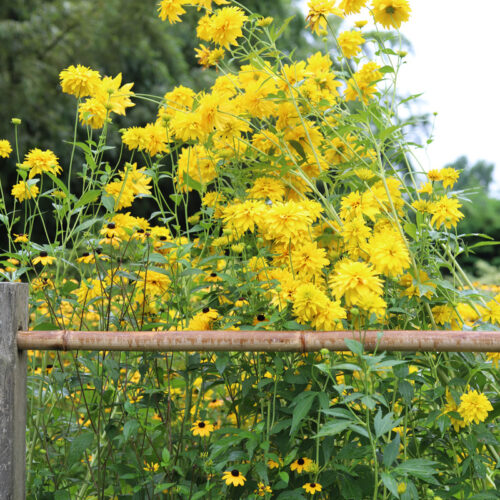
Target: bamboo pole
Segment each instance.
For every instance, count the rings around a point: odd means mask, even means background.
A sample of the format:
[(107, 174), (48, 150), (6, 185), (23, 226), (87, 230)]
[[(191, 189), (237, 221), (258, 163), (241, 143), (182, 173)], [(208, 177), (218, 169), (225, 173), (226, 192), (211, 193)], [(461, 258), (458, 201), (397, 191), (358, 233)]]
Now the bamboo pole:
[(238, 351), (271, 352), (307, 352), (318, 351), (324, 348), (334, 351), (348, 351), (345, 339), (354, 339), (362, 342), (366, 351), (412, 351), (445, 352), (500, 352), (500, 331), (368, 331), (363, 333), (347, 331), (323, 332), (305, 331), (180, 331), (128, 332), (70, 331), (19, 331), (17, 337), (18, 349), (55, 350), (166, 351)]

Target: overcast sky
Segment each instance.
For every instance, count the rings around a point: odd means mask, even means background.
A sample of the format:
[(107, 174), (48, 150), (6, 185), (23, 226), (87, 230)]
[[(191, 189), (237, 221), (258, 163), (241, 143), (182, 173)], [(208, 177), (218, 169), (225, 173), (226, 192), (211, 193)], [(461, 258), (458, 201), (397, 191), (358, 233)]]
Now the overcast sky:
[[(500, 88), (499, 41), (500, 0), (477, 0), (473, 2), (462, 0), (410, 0), (412, 11), (411, 19), (402, 25), (401, 31), (413, 45), (413, 54), (409, 54), (399, 76), (399, 89), (401, 93), (425, 93), (420, 99), (419, 111), (436, 113), (433, 140), (426, 150), (418, 153), (418, 158), (424, 168), (440, 168), (465, 154), (471, 163), (483, 159), (496, 165), (494, 189), (496, 196), (500, 197)], [(307, 0), (302, 0), (301, 7), (307, 12)], [(352, 16), (348, 16), (345, 28)]]

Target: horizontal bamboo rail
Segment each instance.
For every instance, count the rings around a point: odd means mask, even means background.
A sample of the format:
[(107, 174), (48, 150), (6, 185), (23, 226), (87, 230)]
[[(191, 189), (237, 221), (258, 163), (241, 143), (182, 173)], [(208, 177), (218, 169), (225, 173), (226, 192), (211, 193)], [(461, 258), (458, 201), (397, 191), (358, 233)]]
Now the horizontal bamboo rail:
[(478, 352), (500, 352), (500, 331), (395, 331), (368, 331), (363, 333), (346, 331), (319, 332), (313, 331), (156, 331), (152, 332), (140, 331), (127, 332), (91, 331), (87, 332), (59, 330), (61, 331), (18, 331), (17, 336), (17, 345), (20, 350), (33, 349), (37, 350), (148, 351), (222, 351), (305, 352), (318, 351), (324, 348), (334, 351), (348, 351), (345, 339), (353, 339), (362, 342), (366, 351), (372, 351), (376, 348), (381, 351)]

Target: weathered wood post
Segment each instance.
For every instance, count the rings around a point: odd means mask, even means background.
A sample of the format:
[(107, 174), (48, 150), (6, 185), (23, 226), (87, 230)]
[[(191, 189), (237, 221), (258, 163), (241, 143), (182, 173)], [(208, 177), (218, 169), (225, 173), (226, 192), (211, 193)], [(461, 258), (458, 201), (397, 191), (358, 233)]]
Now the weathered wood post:
[(0, 283), (0, 500), (25, 500), (25, 490), (26, 472), (25, 465), (26, 455), (25, 451), (26, 425), (26, 351), (18, 351), (16, 337), (17, 331), (27, 329), (28, 323), (28, 307), (29, 285), (22, 283)]

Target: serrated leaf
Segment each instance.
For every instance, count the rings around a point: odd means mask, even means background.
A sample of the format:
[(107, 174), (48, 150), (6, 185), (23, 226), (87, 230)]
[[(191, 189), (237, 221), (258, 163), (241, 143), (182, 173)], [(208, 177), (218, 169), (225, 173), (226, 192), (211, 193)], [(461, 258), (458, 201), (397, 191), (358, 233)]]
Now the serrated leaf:
[(390, 443), (386, 445), (383, 455), (383, 462), (386, 467), (390, 467), (394, 462), (399, 454), (400, 444), (400, 436), (397, 432), (395, 437)]
[(346, 338), (344, 340), (349, 350), (355, 354), (356, 354), (360, 356), (363, 354), (363, 346), (360, 342), (353, 339), (350, 339)]
[(70, 445), (68, 456), (68, 460), (69, 466), (80, 461), (86, 449), (90, 448), (93, 442), (94, 438), (94, 433), (86, 431), (77, 435)]

